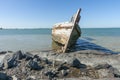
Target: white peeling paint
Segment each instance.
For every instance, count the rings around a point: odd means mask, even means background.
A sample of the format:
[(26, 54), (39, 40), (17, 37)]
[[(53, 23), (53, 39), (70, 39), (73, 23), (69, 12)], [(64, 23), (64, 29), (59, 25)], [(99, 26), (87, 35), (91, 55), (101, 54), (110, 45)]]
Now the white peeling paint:
[(55, 27), (69, 27), (73, 26), (73, 23), (68, 22), (64, 22), (62, 23), (58, 23), (53, 26)]
[(71, 31), (71, 29), (67, 29), (63, 28), (64, 29), (57, 29), (52, 31), (52, 34), (60, 35), (64, 35), (69, 36)]

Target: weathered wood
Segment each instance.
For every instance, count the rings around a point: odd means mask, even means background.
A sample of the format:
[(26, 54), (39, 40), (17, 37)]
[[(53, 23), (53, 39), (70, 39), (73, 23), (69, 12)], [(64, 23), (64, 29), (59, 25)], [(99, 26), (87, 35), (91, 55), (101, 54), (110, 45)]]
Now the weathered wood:
[(63, 49), (63, 53), (65, 53), (67, 50), (68, 45), (70, 41), (70, 39), (72, 35), (71, 34), (72, 34), (75, 27), (76, 27), (75, 24), (76, 26), (79, 22), (79, 18), (78, 20), (81, 10), (80, 8), (77, 12), (76, 16), (75, 14), (75, 19), (73, 23), (73, 27), (72, 27), (70, 35), (68, 39), (66, 44), (65, 45)]
[(75, 44), (77, 39), (81, 36), (81, 31), (78, 24), (80, 19), (80, 15), (79, 15), (81, 10), (80, 8), (74, 16), (72, 16), (72, 17), (70, 21), (71, 22), (58, 23), (53, 26), (52, 31), (52, 41), (53, 41), (52, 45), (52, 49), (56, 51), (57, 52), (63, 53), (67, 51), (67, 49), (68, 49)]

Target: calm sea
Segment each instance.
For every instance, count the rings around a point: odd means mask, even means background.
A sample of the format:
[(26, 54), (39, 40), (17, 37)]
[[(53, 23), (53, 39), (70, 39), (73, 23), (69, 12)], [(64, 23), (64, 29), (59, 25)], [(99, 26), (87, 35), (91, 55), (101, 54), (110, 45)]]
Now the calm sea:
[[(47, 50), (51, 50), (51, 29), (2, 29), (4, 30), (0, 30), (0, 51), (6, 50), (15, 51), (19, 50), (30, 51), (34, 51)], [(80, 48), (81, 49), (93, 49), (102, 50), (106, 49), (106, 51), (109, 51), (120, 52), (120, 28), (83, 28), (85, 29), (81, 29), (82, 33), (82, 38), (81, 36), (80, 41), (77, 42), (76, 46)]]

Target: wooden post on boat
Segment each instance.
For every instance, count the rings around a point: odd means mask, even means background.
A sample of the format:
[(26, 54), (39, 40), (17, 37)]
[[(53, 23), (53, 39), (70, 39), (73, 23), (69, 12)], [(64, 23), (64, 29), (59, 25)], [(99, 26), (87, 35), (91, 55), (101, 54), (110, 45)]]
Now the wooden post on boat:
[(65, 53), (67, 50), (68, 44), (72, 35), (71, 34), (73, 33), (73, 29), (77, 26), (74, 26), (79, 23), (80, 15), (81, 9), (78, 9), (77, 14), (76, 14), (74, 19), (75, 19), (73, 22), (73, 27), (72, 27), (70, 35), (63, 49), (63, 53)]

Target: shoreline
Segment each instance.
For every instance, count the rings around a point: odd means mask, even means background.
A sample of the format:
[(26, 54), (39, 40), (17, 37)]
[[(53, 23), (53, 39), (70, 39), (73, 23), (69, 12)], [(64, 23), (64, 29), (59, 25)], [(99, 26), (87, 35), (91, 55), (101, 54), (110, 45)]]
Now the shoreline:
[[(22, 76), (21, 79), (26, 79), (29, 77), (34, 78), (36, 78), (32, 80), (42, 79), (38, 76), (43, 76), (42, 80), (43, 79), (49, 79), (50, 75), (51, 74), (46, 75), (45, 76), (46, 71), (49, 73), (57, 75), (59, 77), (51, 76), (51, 79), (63, 79), (67, 80), (68, 79), (75, 80), (79, 79), (90, 80), (109, 80), (109, 78), (112, 78), (117, 80), (117, 77), (119, 80), (120, 76), (120, 67), (119, 63), (120, 59), (120, 54), (116, 54), (106, 53), (94, 50), (83, 50), (79, 51), (67, 53), (59, 54), (61, 53), (56, 53), (52, 51), (50, 51), (26, 52), (19, 51), (15, 52), (7, 52), (7, 50), (5, 54), (0, 54), (0, 58), (1, 62), (0, 63), (4, 62), (4, 65), (5, 66), (1, 67), (0, 73), (4, 73), (8, 76), (12, 77), (13, 79), (13, 76), (19, 79), (18, 75), (20, 75)], [(17, 60), (17, 65), (9, 68), (9, 64), (3, 61), (7, 61), (10, 62), (8, 60), (14, 59), (14, 57), (16, 62)], [(27, 75), (22, 75), (24, 72), (25, 71), (21, 72), (21, 71), (23, 68), (24, 66)], [(25, 66), (32, 61), (32, 62), (33, 63), (35, 62), (35, 64), (34, 65), (32, 64), (29, 64), (29, 68), (28, 66)], [(66, 75), (64, 75), (60, 72), (63, 71), (68, 74)], [(35, 70), (38, 69), (34, 66), (36, 65), (37, 67), (41, 67), (41, 69), (39, 70)], [(27, 61), (26, 58), (26, 57), (21, 55), (26, 55), (28, 59)], [(77, 70), (78, 71), (74, 73), (75, 70)], [(60, 71), (57, 69), (60, 68)], [(7, 64), (7, 67), (4, 67), (6, 66)], [(42, 70), (42, 75), (41, 73)], [(46, 62), (47, 60), (47, 64)], [(11, 72), (12, 70), (12, 74)], [(72, 70), (72, 74), (71, 72)], [(81, 72), (82, 70), (82, 74)], [(47, 76), (49, 75), (49, 77)], [(19, 73), (16, 73), (17, 72)], [(75, 74), (77, 75), (74, 75)]]

